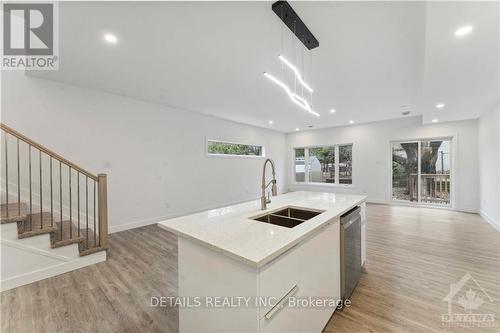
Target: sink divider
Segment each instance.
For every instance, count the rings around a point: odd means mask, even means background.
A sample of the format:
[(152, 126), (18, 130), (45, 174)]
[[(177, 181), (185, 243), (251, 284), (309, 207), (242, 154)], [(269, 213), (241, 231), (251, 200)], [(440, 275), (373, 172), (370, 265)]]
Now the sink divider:
[(272, 213), (267, 215), (272, 216), (278, 217), (285, 218), (298, 221), (304, 222), (306, 221), (305, 219), (301, 219), (297, 218), (284, 215), (281, 215)]

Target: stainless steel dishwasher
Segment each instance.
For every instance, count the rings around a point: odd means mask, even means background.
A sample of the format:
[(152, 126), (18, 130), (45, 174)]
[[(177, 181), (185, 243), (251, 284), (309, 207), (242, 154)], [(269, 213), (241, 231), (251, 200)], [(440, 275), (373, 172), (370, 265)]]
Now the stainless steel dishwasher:
[(361, 255), (361, 211), (360, 207), (355, 207), (340, 217), (340, 242), (341, 264), (341, 296), (343, 300), (350, 298), (362, 274)]

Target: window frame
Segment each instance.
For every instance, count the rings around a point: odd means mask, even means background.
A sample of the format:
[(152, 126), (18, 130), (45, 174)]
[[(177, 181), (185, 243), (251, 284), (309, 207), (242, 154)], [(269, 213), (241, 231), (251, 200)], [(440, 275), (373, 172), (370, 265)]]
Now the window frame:
[[(206, 157), (218, 158), (222, 157), (223, 158), (266, 158), (266, 150), (264, 144), (248, 143), (215, 139), (205, 137), (205, 151)], [(261, 155), (245, 155), (231, 154), (227, 154), (209, 153), (209, 143), (211, 142), (224, 143), (228, 144), (232, 144), (252, 146), (257, 146), (261, 147)]]
[[(292, 184), (300, 186), (321, 186), (332, 187), (351, 188), (355, 188), (354, 175), (354, 143), (350, 142), (345, 143), (333, 144), (322, 144), (308, 145), (294, 146), (292, 149)], [(309, 160), (309, 149), (314, 148), (320, 148), (323, 147), (335, 147), (335, 183), (311, 182), (309, 180), (309, 173), (307, 169), (308, 164)], [(351, 146), (352, 152), (351, 166), (352, 184), (340, 184), (339, 181), (340, 181), (339, 177), (340, 171), (339, 162), (340, 158), (339, 149), (340, 146)], [(305, 169), (304, 182), (300, 182), (296, 181), (295, 162), (296, 157), (295, 153), (296, 149), (304, 149), (304, 161)]]
[[(456, 182), (455, 177), (457, 171), (456, 167), (457, 163), (458, 133), (452, 133), (448, 135), (423, 137), (411, 137), (395, 139), (389, 139), (387, 147), (387, 162), (389, 175), (387, 191), (390, 205), (391, 204), (414, 207), (435, 208), (447, 210), (452, 210), (456, 208), (455, 195)], [(435, 140), (450, 140), (450, 151), (451, 157), (449, 161), (450, 163), (450, 204), (444, 205), (422, 202), (420, 200), (421, 194), (420, 181), (420, 177), (418, 177), (418, 202), (408, 202), (401, 200), (393, 199), (392, 195), (393, 187), (392, 152), (393, 143), (403, 143), (414, 142), (418, 143), (418, 151), (420, 156), (421, 141), (433, 141)], [(421, 170), (420, 159), (419, 157), (418, 168), (418, 173), (420, 176)]]

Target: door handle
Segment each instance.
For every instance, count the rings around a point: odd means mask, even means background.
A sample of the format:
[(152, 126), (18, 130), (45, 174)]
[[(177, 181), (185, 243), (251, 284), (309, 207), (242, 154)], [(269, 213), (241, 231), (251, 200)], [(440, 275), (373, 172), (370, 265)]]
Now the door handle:
[(269, 320), (270, 319), (280, 310), (281, 310), (290, 297), (297, 292), (299, 286), (295, 285), (292, 289), (279, 300), (278, 303), (267, 312), (264, 317)]

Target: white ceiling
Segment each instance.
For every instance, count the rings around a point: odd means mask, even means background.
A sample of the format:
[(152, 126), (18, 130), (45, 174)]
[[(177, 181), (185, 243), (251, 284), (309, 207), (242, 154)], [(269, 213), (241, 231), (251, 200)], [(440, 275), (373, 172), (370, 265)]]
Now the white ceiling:
[[(500, 85), (499, 86), (500, 60), (499, 44), (500, 40), (500, 28), (499, 21), (500, 11), (499, 2), (457, 2), (452, 3), (440, 2), (430, 2), (427, 7), (426, 24), (426, 48), (422, 108), (424, 112), (424, 123), (429, 122), (434, 118), (448, 121), (475, 118), (484, 112), (490, 110), (499, 103)], [(472, 25), (473, 29), (472, 34), (459, 38), (455, 38), (454, 32), (459, 26)], [(434, 108), (435, 104), (440, 102), (445, 103), (446, 107), (438, 111)]]
[[(60, 2), (60, 71), (42, 71), (30, 74), (37, 76), (207, 114), (243, 123), (290, 132), (296, 128), (342, 126), (353, 120), (357, 123), (402, 117), (401, 109), (410, 109), (412, 115), (423, 115), (424, 123), (436, 117), (442, 121), (473, 118), (499, 102), (499, 4), (495, 2), (444, 2), (436, 3), (414, 2), (293, 2), (292, 6), (320, 42), (320, 46), (312, 51), (304, 51), (306, 81), (314, 88), (313, 106), (322, 116), (317, 118), (293, 104), (282, 90), (261, 75), (265, 70), (280, 77), (285, 74), (276, 56), (282, 52), (300, 68), (300, 56), (294, 58), (290, 47), (292, 39), (287, 28), (282, 29), (282, 23), (271, 9), (271, 2)], [(454, 35), (455, 29), (465, 24), (475, 25), (472, 33), (458, 40)], [(120, 40), (115, 46), (103, 41), (103, 33), (114, 33)], [(437, 112), (434, 106), (438, 102), (446, 103), (446, 107)], [(335, 114), (328, 113), (331, 108), (338, 110)], [(312, 78), (309, 63), (312, 55)]]

